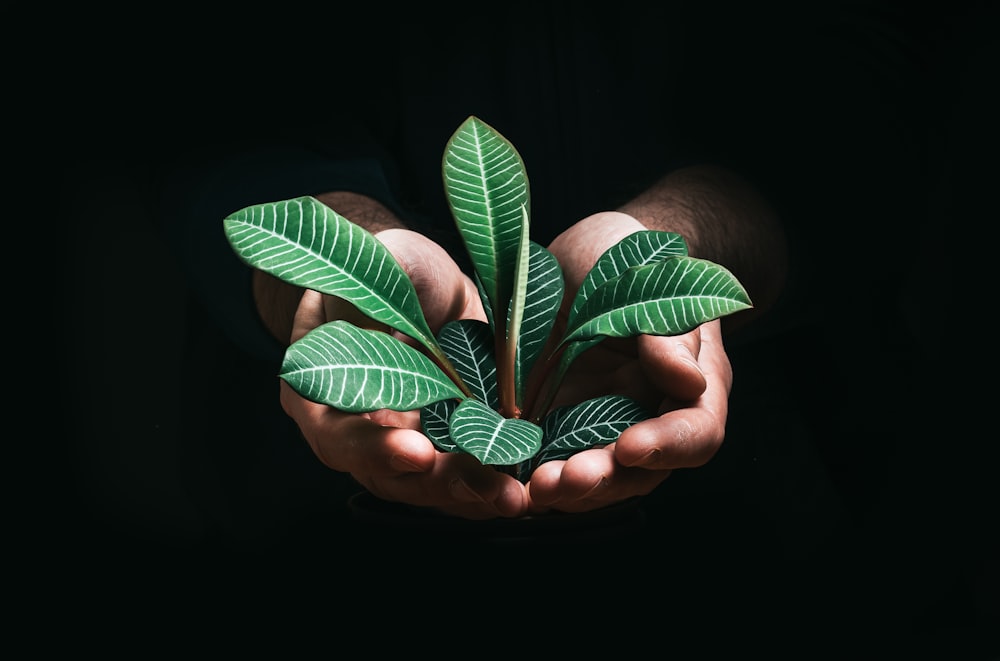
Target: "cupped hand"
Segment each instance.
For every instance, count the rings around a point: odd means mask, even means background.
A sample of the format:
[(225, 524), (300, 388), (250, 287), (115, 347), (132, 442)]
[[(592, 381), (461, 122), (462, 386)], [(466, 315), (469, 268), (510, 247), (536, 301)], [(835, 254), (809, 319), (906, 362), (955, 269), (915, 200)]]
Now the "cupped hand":
[[(723, 442), (728, 414), (728, 400), (733, 380), (732, 368), (723, 343), (720, 320), (714, 320), (682, 335), (668, 337), (640, 336), (623, 340), (607, 339), (583, 354), (572, 364), (554, 405), (578, 402), (605, 394), (626, 394), (656, 413), (655, 417), (629, 427), (615, 443), (581, 452), (563, 461), (550, 461), (538, 467), (528, 481), (529, 511), (539, 513), (551, 510), (578, 512), (592, 510), (650, 493), (677, 468), (702, 466), (714, 456)], [(603, 251), (625, 236), (644, 227), (628, 215), (610, 211), (587, 218), (557, 237), (549, 247), (563, 266), (568, 291), (574, 292), (591, 266)]]
[[(379, 499), (430, 508), (454, 516), (470, 519), (522, 516), (527, 510), (527, 488), (513, 477), (481, 464), (471, 455), (440, 452), (419, 430), (419, 412), (382, 410), (361, 414), (348, 413), (304, 399), (282, 380), (280, 397), (283, 409), (295, 422), (318, 459), (333, 470), (347, 473)], [(422, 235), (408, 230), (390, 229), (377, 235), (412, 279), (431, 329), (436, 332), (446, 321), (459, 318), (486, 319), (475, 285), (459, 268), (443, 248)], [(306, 332), (335, 317), (364, 322), (355, 309), (343, 301), (306, 290), (295, 315), (291, 341), (301, 338)]]

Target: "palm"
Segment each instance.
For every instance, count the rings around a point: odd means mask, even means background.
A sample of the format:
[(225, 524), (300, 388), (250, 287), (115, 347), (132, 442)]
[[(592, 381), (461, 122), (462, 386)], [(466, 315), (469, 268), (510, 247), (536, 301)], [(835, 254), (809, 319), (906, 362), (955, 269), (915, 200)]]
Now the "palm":
[(553, 402), (554, 406), (576, 403), (604, 395), (615, 394), (631, 397), (647, 408), (655, 411), (661, 397), (644, 374), (637, 355), (634, 338), (618, 341), (606, 340), (586, 351), (574, 361), (562, 382)]

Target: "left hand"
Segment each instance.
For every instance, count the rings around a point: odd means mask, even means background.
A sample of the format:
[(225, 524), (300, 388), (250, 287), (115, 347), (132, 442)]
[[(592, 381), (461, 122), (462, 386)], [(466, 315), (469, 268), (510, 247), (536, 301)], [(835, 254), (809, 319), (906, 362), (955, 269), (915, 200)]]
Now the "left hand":
[[(567, 512), (589, 511), (647, 494), (665, 480), (675, 468), (702, 466), (716, 454), (724, 439), (733, 372), (723, 344), (720, 320), (713, 320), (683, 335), (664, 337), (644, 335), (627, 339), (606, 339), (580, 356), (569, 369), (555, 404), (578, 402), (601, 395), (615, 393), (631, 396), (659, 416), (629, 427), (615, 443), (578, 453), (566, 460), (545, 462), (534, 471), (528, 484), (530, 512), (541, 513), (551, 509)], [(575, 292), (587, 271), (606, 248), (643, 226), (628, 215), (610, 211), (584, 219), (555, 239), (549, 248), (562, 264), (569, 292)]]

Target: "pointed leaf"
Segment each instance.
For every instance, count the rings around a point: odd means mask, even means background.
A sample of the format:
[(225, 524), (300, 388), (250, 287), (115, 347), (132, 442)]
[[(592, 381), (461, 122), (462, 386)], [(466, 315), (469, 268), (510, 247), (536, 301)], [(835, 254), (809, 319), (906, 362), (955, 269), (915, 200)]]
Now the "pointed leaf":
[(493, 351), (493, 336), (488, 324), (471, 318), (447, 322), (439, 332), (438, 339), (440, 346), (474, 396), (493, 408), (498, 405), (496, 366)]
[(470, 398), (463, 401), (452, 414), (450, 422), (450, 435), (454, 442), (465, 451), (474, 455), (485, 465), (513, 465), (529, 459), (536, 454), (541, 444), (542, 430), (539, 426), (524, 420), (504, 417), (478, 400)]
[(290, 346), (287, 350), (279, 375), (303, 397), (347, 412), (365, 412), (383, 409), (403, 411), (416, 409), (438, 400), (464, 397), (463, 393), (438, 367), (419, 351), (386, 333), (361, 329), (345, 321), (333, 321), (315, 328)]
[(524, 384), (532, 368), (549, 339), (564, 294), (564, 282), (561, 267), (553, 254), (539, 244), (532, 242), (530, 255), (528, 280), (530, 284), (526, 296), (519, 340), (516, 368), (516, 377), (518, 400), (522, 397)]
[(561, 407), (548, 415), (543, 424), (545, 436), (543, 448), (533, 462), (537, 464), (556, 459), (565, 459), (582, 450), (598, 445), (605, 445), (616, 441), (623, 431), (634, 424), (650, 418), (650, 414), (635, 401), (630, 398), (619, 395), (609, 395), (586, 401), (576, 405)]
[(515, 266), (513, 289), (509, 306), (502, 362), (498, 366), (498, 388), (501, 402), (500, 411), (517, 411), (520, 398), (519, 368), (518, 360), (521, 330), (528, 287), (531, 256), (531, 242), (528, 237), (529, 231), (529, 222), (526, 209), (522, 206), (522, 219), (521, 238)]
[(753, 306), (740, 282), (724, 267), (709, 261), (685, 256), (669, 258), (662, 262), (630, 268), (626, 272), (596, 288), (579, 312), (574, 326), (568, 329), (563, 341), (586, 340), (601, 335), (609, 337), (629, 337), (640, 334), (661, 335), (676, 335), (690, 331), (703, 323)]
[(593, 291), (603, 283), (620, 275), (631, 267), (658, 262), (670, 257), (687, 255), (687, 246), (683, 237), (679, 234), (664, 231), (642, 230), (625, 237), (602, 254), (584, 279), (574, 298), (568, 318), (568, 324), (573, 325), (579, 310), (589, 298)]
[(489, 300), (494, 319), (506, 318), (514, 277), (514, 270), (521, 239), (522, 209), (529, 210), (528, 180), (520, 156), (512, 144), (491, 127), (472, 115), (456, 131), (448, 141), (443, 160), (443, 175), (445, 191), (450, 208), (471, 260)]
[(269, 273), (286, 282), (347, 300), (369, 317), (414, 338), (433, 352), (437, 351), (436, 343), (425, 319), (414, 288), (408, 276), (384, 246), (370, 233), (314, 198), (306, 196), (279, 202), (254, 205), (236, 212), (224, 219), (225, 234), (236, 254), (249, 265)]
[(496, 326), (489, 297), (478, 274), (473, 271), (473, 279), (475, 284), (484, 310), (487, 318), (487, 321), (492, 333), (496, 333)]
[(423, 432), (437, 448), (445, 452), (457, 452), (462, 450), (451, 440), (449, 428), (449, 420), (458, 404), (457, 400), (447, 399), (428, 404), (420, 410), (421, 427)]

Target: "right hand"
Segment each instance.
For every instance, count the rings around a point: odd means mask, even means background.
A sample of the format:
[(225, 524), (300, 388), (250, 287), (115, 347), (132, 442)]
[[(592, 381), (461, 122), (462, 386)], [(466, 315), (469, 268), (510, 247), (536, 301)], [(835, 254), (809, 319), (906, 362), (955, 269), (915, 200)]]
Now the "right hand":
[[(446, 514), (472, 520), (525, 515), (528, 501), (526, 487), (513, 477), (483, 465), (470, 454), (440, 452), (420, 430), (419, 411), (400, 412), (383, 410), (360, 414), (347, 413), (303, 398), (282, 379), (280, 399), (283, 409), (295, 422), (318, 459), (332, 470), (349, 474), (375, 496), (384, 500), (435, 509)], [(434, 332), (449, 320), (464, 318), (486, 319), (476, 287), (443, 248), (419, 233), (399, 228), (378, 232), (377, 237), (385, 245), (412, 279), (427, 320)], [(358, 321), (358, 312), (345, 302), (306, 290), (298, 306), (290, 339), (293, 343), (315, 327), (339, 317)]]

